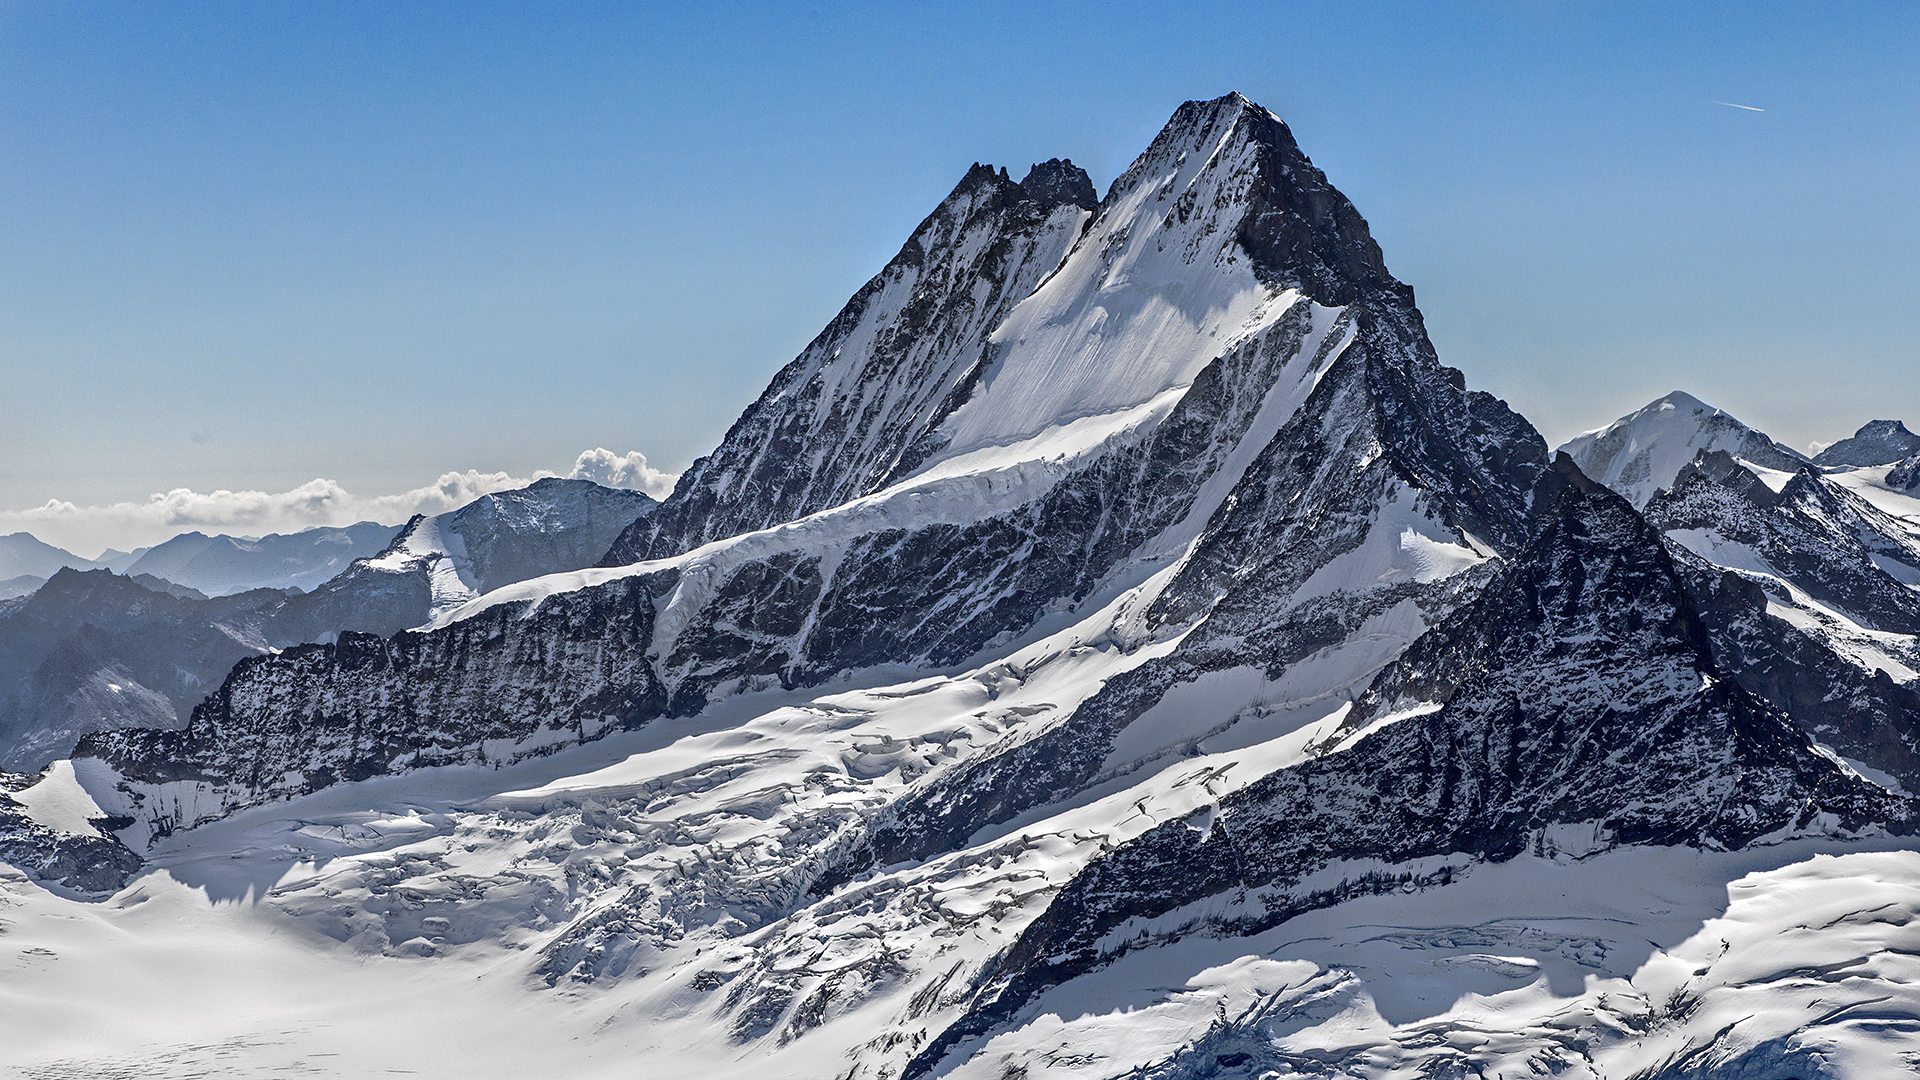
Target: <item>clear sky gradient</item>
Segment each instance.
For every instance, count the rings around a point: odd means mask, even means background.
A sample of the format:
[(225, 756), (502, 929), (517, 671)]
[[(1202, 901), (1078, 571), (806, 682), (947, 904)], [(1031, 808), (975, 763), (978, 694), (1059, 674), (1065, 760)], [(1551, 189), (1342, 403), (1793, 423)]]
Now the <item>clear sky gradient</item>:
[(59, 499), (99, 504), (178, 487), (286, 490), (321, 476), (369, 496), (418, 488), (446, 470), (564, 471), (582, 449), (638, 450), (671, 471), (709, 449), (770, 376), (811, 338), (977, 159), (1011, 168), (1062, 155), (1087, 168), (1102, 191), (1182, 101), (1237, 89), (1286, 117), (1305, 150), (1367, 216), (1395, 274), (1415, 287), (1441, 357), (1524, 412), (1554, 442), (1682, 388), (1802, 448), (1884, 415), (1920, 421), (1920, 4), (1160, 3), (1135, 4), (567, 5), (0, 3), (0, 512)]

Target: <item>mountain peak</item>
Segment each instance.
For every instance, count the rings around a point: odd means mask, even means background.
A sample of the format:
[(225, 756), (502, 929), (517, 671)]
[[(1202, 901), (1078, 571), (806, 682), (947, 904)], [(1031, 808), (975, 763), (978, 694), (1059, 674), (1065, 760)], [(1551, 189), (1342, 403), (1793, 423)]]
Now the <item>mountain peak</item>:
[(1853, 436), (1825, 448), (1813, 458), (1814, 464), (1825, 467), (1836, 466), (1860, 467), (1891, 464), (1920, 452), (1920, 437), (1908, 430), (1900, 420), (1877, 419), (1870, 421), (1857, 430)]
[(1232, 183), (1215, 190), (1212, 206), (1193, 206), (1182, 213), (1228, 212), (1239, 218), (1234, 238), (1252, 259), (1257, 274), (1284, 287), (1298, 287), (1322, 304), (1345, 305), (1375, 287), (1405, 291), (1386, 269), (1384, 258), (1363, 217), (1301, 150), (1287, 125), (1276, 114), (1233, 91), (1213, 100), (1183, 102), (1149, 147), (1110, 189), (1105, 203), (1111, 205), (1118, 195), (1173, 167), (1166, 195), (1192, 191), (1191, 179), (1221, 161), (1233, 162)]
[(1704, 451), (1722, 450), (1763, 470), (1794, 472), (1806, 463), (1805, 457), (1741, 422), (1737, 417), (1677, 389), (1606, 426), (1579, 435), (1561, 447), (1587, 475), (1623, 495), (1637, 507), (1644, 507), (1658, 489), (1670, 488), (1682, 469)]
[(1026, 177), (1018, 185), (1027, 195), (1047, 207), (1063, 204), (1073, 204), (1089, 211), (1098, 207), (1098, 198), (1088, 174), (1067, 159), (1056, 158), (1032, 165)]

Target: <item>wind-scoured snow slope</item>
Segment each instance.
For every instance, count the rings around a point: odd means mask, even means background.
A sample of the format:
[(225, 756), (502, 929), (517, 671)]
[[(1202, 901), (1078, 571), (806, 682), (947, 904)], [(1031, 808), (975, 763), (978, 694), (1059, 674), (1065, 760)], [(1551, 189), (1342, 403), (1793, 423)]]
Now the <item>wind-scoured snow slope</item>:
[[(85, 742), (71, 777), (152, 869), (113, 900), (60, 923), (53, 900), (21, 891), (34, 924), (4, 938), (83, 959), (32, 1000), (90, 1000), (112, 1016), (153, 995), (137, 971), (116, 979), (112, 940), (139, 966), (198, 952), (195, 983), (222, 1002), (225, 956), (255, 958), (258, 1005), (169, 1031), (140, 1016), (103, 1049), (79, 1050), (54, 1022), (0, 1045), (45, 1076), (141, 1063), (154, 1075), (205, 1070), (213, 1046), (255, 1064), (365, 1073), (369, 1061), (453, 1074), (888, 1078), (916, 1075), (1257, 1075), (1311, 1062), (1370, 1076), (1472, 1075), (1524, 1059), (1624, 1079), (1637, 1065), (1812, 1030), (1818, 994), (1786, 976), (1761, 1025), (1725, 1031), (1766, 951), (1730, 924), (1777, 925), (1729, 902), (1744, 874), (1782, 904), (1887, 874), (1866, 900), (1895, 913), (1910, 899), (1903, 839), (1909, 800), (1864, 778), (1719, 668), (1687, 579), (1634, 507), (1557, 462), (1528, 423), (1437, 362), (1409, 289), (1391, 277), (1362, 220), (1265, 109), (1232, 95), (1185, 105), (1103, 200), (1063, 161), (1021, 181), (976, 168), (890, 264), (603, 565), (498, 588), (391, 638), (357, 635), (243, 662), (181, 732), (113, 732)], [(1852, 1004), (1903, 978), (1904, 931), (1821, 893), (1822, 909), (1859, 927), (1798, 938), (1807, 965), (1881, 964), (1843, 991)], [(1460, 914), (1506, 890), (1527, 896), (1507, 917)], [(1415, 929), (1334, 931), (1342, 909)], [(1743, 944), (1703, 963), (1699, 935), (1723, 929)], [(1128, 1041), (1106, 1037), (1132, 1007), (1158, 1010)], [(40, 1025), (55, 1014), (24, 999), (0, 1012)], [(441, 1056), (405, 1043), (411, 1033), (458, 1044)], [(1623, 875), (1658, 871), (1674, 881), (1637, 891)]]
[(1572, 457), (1584, 473), (1627, 497), (1636, 507), (1644, 507), (1657, 491), (1670, 487), (1679, 471), (1700, 453), (1718, 450), (1764, 470), (1791, 473), (1808, 463), (1806, 457), (1747, 426), (1729, 414), (1677, 390), (1600, 429), (1579, 435), (1558, 449)]
[(663, 511), (637, 523), (607, 554), (606, 565), (672, 555), (713, 540), (781, 523), (873, 492), (920, 462), (937, 441), (932, 430), (971, 392), (987, 359), (988, 335), (1062, 261), (1097, 203), (1086, 173), (1063, 159), (1039, 164), (1019, 184), (988, 166), (976, 164), (881, 273), (865, 285), (799, 357), (777, 374), (765, 393), (736, 422), (719, 448), (684, 472)]

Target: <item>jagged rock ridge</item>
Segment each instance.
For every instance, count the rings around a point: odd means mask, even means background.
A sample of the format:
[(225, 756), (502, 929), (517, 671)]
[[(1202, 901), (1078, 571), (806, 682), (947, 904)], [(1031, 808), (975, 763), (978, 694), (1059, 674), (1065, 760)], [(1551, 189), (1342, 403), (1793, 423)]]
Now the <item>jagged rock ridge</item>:
[(1855, 467), (1891, 464), (1920, 453), (1920, 436), (1908, 431), (1900, 420), (1873, 420), (1862, 426), (1853, 436), (1825, 448), (1813, 458), (1814, 464), (1824, 467)]
[[(1161, 825), (1088, 865), (997, 962), (970, 1015), (920, 1055), (910, 1076), (933, 1066), (961, 1040), (1010, 1019), (1030, 996), (1158, 936), (1250, 934), (1370, 889), (1397, 889), (1408, 879), (1445, 882), (1465, 862), (1560, 852), (1581, 856), (1621, 843), (1739, 847), (1765, 834), (1809, 828), (1911, 827), (1914, 807), (1819, 755), (1792, 723), (1715, 668), (1707, 634), (1657, 535), (1618, 495), (1592, 484), (1564, 457), (1542, 526), (1528, 547), (1475, 598), (1414, 644), (1355, 703), (1342, 730), (1365, 733), (1348, 748), (1271, 775), (1222, 800), (1200, 828), (1182, 820)], [(1314, 874), (1339, 864), (1378, 866), (1374, 873), (1301, 888)], [(1202, 909), (1189, 906), (1225, 892), (1232, 900)]]

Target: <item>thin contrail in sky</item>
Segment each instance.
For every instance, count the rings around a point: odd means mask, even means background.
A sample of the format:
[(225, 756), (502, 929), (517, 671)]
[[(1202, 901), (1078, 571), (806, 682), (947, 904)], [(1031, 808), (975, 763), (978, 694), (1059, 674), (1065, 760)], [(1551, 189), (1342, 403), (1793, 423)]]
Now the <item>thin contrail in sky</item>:
[(1720, 101), (1714, 103), (1726, 106), (1756, 112), (1764, 112), (1764, 109), (1735, 103)]

